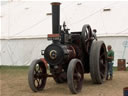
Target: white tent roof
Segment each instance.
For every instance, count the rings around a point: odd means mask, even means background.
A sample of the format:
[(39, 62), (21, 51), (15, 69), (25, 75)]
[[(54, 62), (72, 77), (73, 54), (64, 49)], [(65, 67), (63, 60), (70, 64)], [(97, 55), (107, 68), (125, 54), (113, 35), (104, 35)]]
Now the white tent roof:
[[(46, 37), (46, 35), (52, 33), (52, 24), (51, 15), (49, 16), (45, 15), (48, 13), (51, 13), (51, 9), (50, 0), (49, 2), (39, 1), (27, 1), (17, 0), (17, 2), (14, 2), (14, 0), (10, 0), (10, 2), (4, 1), (1, 2), (2, 6), (1, 5), (2, 12), (0, 16), (1, 24), (0, 28), (1, 27), (2, 29), (0, 33), (0, 65), (29, 65), (33, 60), (38, 58), (42, 58), (40, 51), (45, 49), (45, 47), (52, 43), (46, 39), (42, 39), (42, 37)], [(128, 52), (127, 48), (124, 47), (125, 42), (127, 45), (128, 35), (128, 2), (126, 1), (115, 1), (85, 1), (87, 2), (75, 1), (69, 1), (67, 2), (61, 2), (61, 9), (60, 24), (62, 25), (65, 20), (67, 25), (71, 30), (72, 31), (79, 31), (81, 30), (83, 25), (86, 24), (90, 24), (92, 28), (93, 28), (97, 29), (98, 33), (97, 31), (98, 36), (103, 36), (98, 40), (104, 40), (105, 44), (108, 45), (114, 45), (112, 46), (115, 52), (115, 66), (117, 63), (117, 59), (125, 58), (128, 62), (128, 57), (126, 53)], [(105, 9), (110, 9), (110, 11), (102, 11)], [(25, 38), (33, 38), (31, 39), (23, 39)], [(8, 40), (9, 39), (14, 39), (12, 40)], [(14, 38), (18, 38), (18, 40), (16, 39)], [(7, 40), (3, 40), (3, 39), (7, 39)]]
[[(75, 2), (71, 1), (73, 2), (62, 2), (60, 11), (61, 15), (60, 17), (62, 26), (63, 21), (66, 21), (67, 26), (72, 30), (70, 31), (79, 31), (81, 30), (83, 25), (85, 24), (89, 24), (99, 32), (96, 33), (100, 36), (117, 35), (121, 35), (128, 36), (128, 11), (127, 13), (128, 7), (128, 2), (126, 1), (117, 1), (119, 2), (111, 1), (97, 1)], [(50, 2), (42, 1), (21, 1), (19, 2), (13, 2), (3, 3), (2, 5), (1, 22), (1, 26), (2, 30), (1, 34), (1, 38), (17, 38), (28, 37), (26, 38), (45, 36), (48, 34), (52, 33), (52, 23), (51, 16), (46, 15), (47, 13), (51, 13), (51, 7)], [(103, 9), (110, 9), (110, 11), (103, 11)], [(7, 1), (2, 1), (5, 2)]]

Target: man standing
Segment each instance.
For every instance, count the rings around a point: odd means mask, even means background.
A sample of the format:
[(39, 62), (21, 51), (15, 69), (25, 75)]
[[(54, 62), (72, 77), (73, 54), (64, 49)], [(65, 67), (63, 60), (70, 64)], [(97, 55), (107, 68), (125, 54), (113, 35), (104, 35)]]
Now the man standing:
[(110, 75), (110, 80), (112, 80), (113, 76), (113, 65), (114, 55), (114, 51), (112, 49), (111, 45), (108, 45), (107, 50), (108, 48), (107, 57), (107, 62), (108, 66), (107, 77), (106, 79), (107, 81)]

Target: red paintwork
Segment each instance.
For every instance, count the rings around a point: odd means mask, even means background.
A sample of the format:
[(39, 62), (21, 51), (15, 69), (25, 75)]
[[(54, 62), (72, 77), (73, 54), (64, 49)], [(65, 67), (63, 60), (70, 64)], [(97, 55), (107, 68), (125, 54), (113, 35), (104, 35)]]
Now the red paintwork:
[(43, 63), (44, 63), (46, 68), (48, 68), (48, 64), (46, 60), (44, 58), (40, 58)]

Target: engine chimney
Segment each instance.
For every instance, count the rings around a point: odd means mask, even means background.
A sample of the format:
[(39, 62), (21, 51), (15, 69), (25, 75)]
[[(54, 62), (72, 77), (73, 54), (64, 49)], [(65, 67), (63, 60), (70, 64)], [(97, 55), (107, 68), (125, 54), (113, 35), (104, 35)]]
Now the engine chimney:
[(51, 3), (52, 7), (52, 30), (53, 34), (59, 34), (60, 32), (60, 4), (62, 4), (58, 2), (55, 2)]

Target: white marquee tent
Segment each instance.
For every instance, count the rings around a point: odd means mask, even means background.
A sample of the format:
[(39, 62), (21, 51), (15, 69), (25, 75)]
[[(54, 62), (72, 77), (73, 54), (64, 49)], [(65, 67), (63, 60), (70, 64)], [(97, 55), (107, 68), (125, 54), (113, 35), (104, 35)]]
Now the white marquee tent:
[[(47, 13), (51, 13), (51, 7), (50, 2), (42, 1), (20, 1), (14, 2), (2, 1), (1, 4), (1, 13), (0, 17), (1, 23), (0, 44), (1, 48), (0, 53), (0, 65), (29, 65), (32, 61), (33, 60), (42, 57), (40, 53), (41, 50), (51, 43), (51, 42), (46, 40), (47, 34), (53, 33), (52, 32), (52, 24), (51, 15), (47, 15)], [(67, 26), (72, 30), (69, 31), (79, 31), (81, 30), (83, 25), (86, 24), (90, 24), (92, 28), (98, 29), (97, 30), (98, 39), (103, 40), (105, 41), (106, 45), (111, 44), (115, 53), (115, 60), (114, 64), (116, 67), (117, 63), (117, 59), (126, 59), (127, 63), (128, 61), (128, 11), (127, 13), (128, 7), (128, 2), (126, 1), (89, 1), (83, 2), (69, 1), (67, 2), (62, 2), (60, 12), (61, 14), (60, 19), (60, 24), (63, 24), (63, 21), (66, 21)]]

